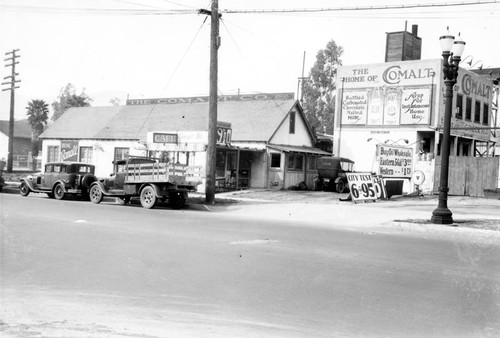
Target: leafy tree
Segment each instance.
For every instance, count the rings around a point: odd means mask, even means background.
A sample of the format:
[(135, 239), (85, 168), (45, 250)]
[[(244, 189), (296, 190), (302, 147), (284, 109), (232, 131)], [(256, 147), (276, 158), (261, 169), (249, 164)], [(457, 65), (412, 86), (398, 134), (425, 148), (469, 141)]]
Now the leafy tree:
[(32, 99), (28, 104), (26, 108), (28, 117), (28, 121), (31, 127), (32, 131), (32, 156), (33, 170), (35, 171), (37, 166), (36, 159), (39, 153), (40, 145), (39, 135), (43, 132), (47, 123), (49, 111), (48, 104), (43, 100)]
[(311, 126), (318, 131), (333, 134), (333, 125), (335, 110), (335, 96), (337, 72), (337, 67), (342, 65), (341, 57), (343, 53), (343, 48), (337, 45), (333, 39), (327, 43), (326, 48), (319, 51), (316, 56), (316, 60), (308, 78), (304, 80), (302, 93), (303, 97), (302, 105), (304, 109), (306, 117)]
[(69, 82), (64, 88), (62, 88), (58, 97), (58, 101), (53, 101), (52, 105), (54, 112), (52, 119), (54, 121), (56, 120), (70, 108), (73, 107), (83, 107), (90, 106), (91, 98), (82, 90), (81, 94), (76, 94), (76, 90), (74, 86)]

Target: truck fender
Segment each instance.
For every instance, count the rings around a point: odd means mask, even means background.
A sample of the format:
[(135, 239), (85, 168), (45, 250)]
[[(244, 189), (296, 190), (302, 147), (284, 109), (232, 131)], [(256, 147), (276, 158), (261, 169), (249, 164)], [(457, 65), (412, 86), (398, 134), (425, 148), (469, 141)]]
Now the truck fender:
[(164, 196), (162, 193), (162, 191), (161, 187), (156, 184), (152, 183), (148, 183), (150, 184), (145, 184), (141, 186), (140, 190), (141, 192), (143, 188), (147, 186), (151, 186), (154, 189), (156, 196), (160, 198)]
[(103, 195), (109, 195), (109, 193), (105, 190), (103, 182), (97, 181), (95, 181), (90, 185), (89, 190), (90, 192), (90, 189), (94, 186), (98, 186), (100, 189)]

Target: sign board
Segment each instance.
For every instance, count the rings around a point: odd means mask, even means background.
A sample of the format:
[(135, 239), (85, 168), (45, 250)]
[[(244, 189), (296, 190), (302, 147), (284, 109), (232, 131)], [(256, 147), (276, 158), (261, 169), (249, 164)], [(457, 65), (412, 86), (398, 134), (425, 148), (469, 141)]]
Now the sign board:
[[(251, 94), (229, 95), (218, 95), (218, 102), (233, 101), (254, 101), (277, 100), (293, 100), (295, 93), (259, 93), (257, 94)], [(137, 99), (130, 99), (126, 101), (126, 105), (140, 105), (163, 104), (171, 104), (194, 103), (209, 103), (209, 96), (199, 96), (197, 97), (185, 97), (163, 98)]]
[(178, 143), (178, 139), (177, 134), (169, 133), (153, 133), (153, 143), (172, 143), (176, 144)]
[(77, 162), (78, 160), (78, 141), (74, 140), (64, 140), (62, 141), (61, 142), (61, 152), (60, 157), (61, 161)]
[(377, 198), (377, 189), (374, 182), (372, 174), (369, 172), (355, 172), (351, 173), (347, 173), (347, 177), (352, 199), (355, 202), (372, 200), (374, 202)]
[(377, 144), (377, 156), (379, 168), (379, 172), (383, 177), (400, 178), (411, 178), (413, 162), (413, 152), (412, 148), (381, 144)]
[(217, 138), (216, 143), (217, 145), (230, 146), (231, 144), (232, 133), (232, 129), (230, 127), (218, 126), (217, 127)]
[(423, 184), (425, 181), (425, 175), (422, 171), (418, 170), (416, 170), (412, 175), (411, 179), (412, 183), (419, 186)]

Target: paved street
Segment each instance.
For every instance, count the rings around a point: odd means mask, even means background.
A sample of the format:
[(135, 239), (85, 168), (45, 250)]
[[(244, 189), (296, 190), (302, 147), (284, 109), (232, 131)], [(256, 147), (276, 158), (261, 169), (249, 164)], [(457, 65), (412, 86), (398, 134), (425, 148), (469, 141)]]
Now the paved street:
[(34, 194), (26, 198), (13, 194), (0, 194), (1, 222), (1, 290), (0, 334), (9, 337), (221, 337), (388, 337), (478, 337), (499, 336), (500, 326), (500, 231), (470, 228), (480, 224), (494, 227), (499, 218), (497, 200), (479, 200), (449, 199), (459, 227), (436, 226), (424, 223), (435, 206), (433, 200), (398, 200), (357, 205), (337, 201), (315, 204), (299, 202), (273, 202), (221, 204), (204, 211), (200, 206), (177, 211), (164, 206), (150, 210), (108, 202), (97, 205), (75, 200), (56, 201)]

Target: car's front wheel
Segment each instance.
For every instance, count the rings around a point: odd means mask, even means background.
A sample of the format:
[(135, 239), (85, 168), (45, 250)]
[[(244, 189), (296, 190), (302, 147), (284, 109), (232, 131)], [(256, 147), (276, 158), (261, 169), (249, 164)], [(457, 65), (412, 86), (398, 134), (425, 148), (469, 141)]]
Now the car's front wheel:
[(345, 181), (343, 180), (339, 180), (336, 184), (336, 192), (339, 193), (343, 193), (345, 191), (346, 187)]
[(65, 195), (65, 191), (63, 185), (60, 183), (58, 183), (54, 188), (53, 192), (54, 196), (57, 200), (61, 200), (64, 199)]
[(91, 187), (89, 194), (90, 201), (95, 204), (99, 204), (103, 199), (103, 195), (101, 190), (99, 186), (97, 185), (95, 185)]
[(25, 182), (21, 182), (19, 189), (20, 189), (20, 194), (23, 196), (28, 196), (30, 192), (30, 189), (27, 183)]
[(142, 189), (140, 196), (140, 201), (142, 206), (147, 209), (153, 208), (157, 200), (156, 192), (155, 192), (154, 188), (150, 186), (146, 186), (146, 187)]

